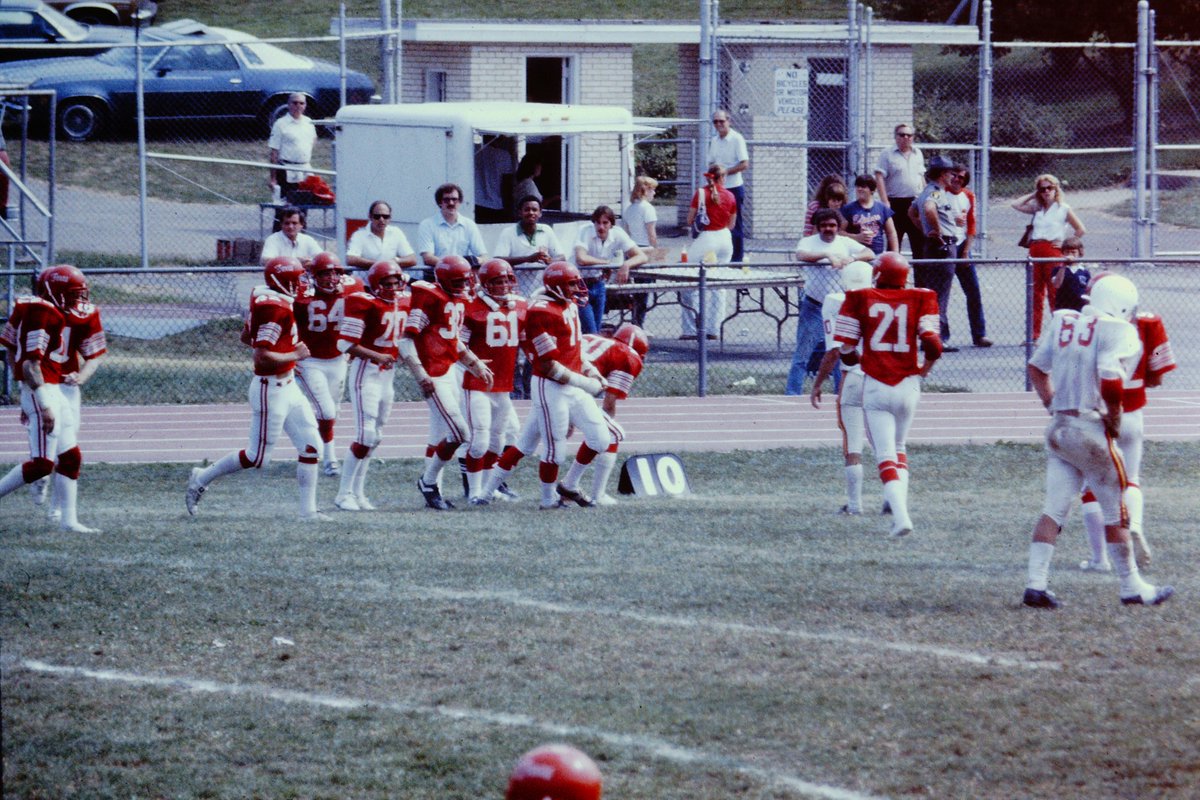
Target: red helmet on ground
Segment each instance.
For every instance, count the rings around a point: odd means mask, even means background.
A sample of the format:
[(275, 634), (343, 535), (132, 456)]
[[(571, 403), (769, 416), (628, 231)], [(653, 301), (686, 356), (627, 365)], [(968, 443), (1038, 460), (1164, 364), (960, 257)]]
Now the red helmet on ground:
[(875, 270), (876, 278), (876, 287), (881, 288), (904, 288), (907, 284), (910, 268), (908, 262), (902, 255), (892, 252), (887, 252), (882, 255)]
[(452, 297), (465, 297), (469, 295), (472, 277), (472, 271), (469, 262), (461, 256), (443, 256), (435, 267), (435, 277), (439, 285)]
[(568, 262), (558, 261), (548, 265), (543, 273), (543, 284), (548, 295), (561, 301), (568, 302), (573, 302), (581, 306), (588, 302), (588, 289), (578, 269)]
[(328, 252), (322, 252), (315, 257), (307, 269), (310, 276), (310, 282), (317, 291), (328, 293), (338, 293), (342, 287), (342, 279), (346, 270), (335, 255)]
[(289, 256), (279, 256), (268, 261), (264, 268), (264, 277), (268, 287), (291, 297), (300, 295), (306, 271), (299, 259)]
[(627, 322), (620, 325), (613, 334), (614, 339), (622, 342), (632, 348), (640, 356), (644, 358), (648, 352), (650, 344), (648, 336), (642, 328), (632, 323)]
[(514, 268), (505, 259), (493, 258), (484, 263), (480, 269), (478, 275), (479, 282), (490, 297), (496, 300), (505, 300), (514, 290), (517, 282)]
[(549, 744), (533, 749), (521, 757), (511, 773), (505, 800), (600, 800), (602, 792), (602, 777), (598, 768), (591, 758), (574, 747), (564, 744)]
[(39, 273), (36, 279), (36, 293), (65, 312), (74, 311), (88, 302), (89, 294), (87, 282), (83, 272), (73, 265), (62, 264), (46, 268)]
[(392, 301), (406, 283), (406, 276), (404, 272), (396, 262), (391, 260), (381, 260), (372, 265), (366, 274), (367, 284), (371, 293), (386, 301)]

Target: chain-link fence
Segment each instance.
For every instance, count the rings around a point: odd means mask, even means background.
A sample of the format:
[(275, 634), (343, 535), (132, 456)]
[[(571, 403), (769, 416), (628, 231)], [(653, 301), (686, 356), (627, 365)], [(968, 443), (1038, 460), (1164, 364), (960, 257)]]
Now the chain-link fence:
[[(794, 352), (798, 314), (803, 298), (803, 268), (781, 257), (778, 262), (735, 268), (716, 266), (703, 269), (707, 292), (698, 292), (701, 269), (662, 265), (643, 269), (638, 283), (609, 287), (609, 321), (638, 320), (651, 335), (652, 351), (635, 393), (644, 396), (711, 394), (783, 394), (794, 358), (815, 372), (819, 354)], [(251, 373), (250, 352), (239, 340), (251, 287), (261, 282), (261, 272), (248, 268), (210, 268), (204, 269), (94, 270), (89, 273), (92, 300), (100, 307), (110, 350), (86, 390), (88, 403), (104, 404), (242, 402)], [(976, 264), (991, 347), (974, 347), (964, 297), (956, 281), (948, 309), (951, 344), (961, 348), (944, 356), (926, 381), (926, 391), (1021, 391), (1026, 389), (1025, 363), (1030, 353), (1033, 265), (1026, 261), (990, 261)], [(1163, 316), (1180, 369), (1167, 380), (1174, 388), (1200, 388), (1200, 325), (1190, 307), (1200, 285), (1200, 260), (1159, 260), (1154, 263), (1088, 261), (1092, 275), (1108, 268), (1129, 276), (1139, 287), (1141, 308)], [(701, 309), (705, 315), (718, 314), (714, 338), (683, 336), (683, 316)], [(403, 369), (396, 377), (399, 399), (419, 400), (419, 391)], [(19, 294), (29, 292), (29, 272), (1, 275)], [(14, 386), (5, 380), (8, 401), (15, 399)], [(811, 375), (804, 380), (804, 392), (811, 390)]]

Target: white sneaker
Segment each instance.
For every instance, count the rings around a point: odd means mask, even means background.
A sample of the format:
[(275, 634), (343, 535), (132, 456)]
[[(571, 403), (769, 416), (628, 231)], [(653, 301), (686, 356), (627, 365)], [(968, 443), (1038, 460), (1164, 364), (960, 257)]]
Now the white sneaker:
[(47, 476), (28, 484), (30, 495), (33, 502), (36, 506), (42, 506), (46, 501), (50, 485), (50, 478)]
[(378, 508), (364, 495), (356, 495), (354, 499), (362, 511), (374, 511)]
[(198, 467), (194, 467), (191, 472), (186, 492), (185, 501), (185, 505), (189, 514), (194, 516), (197, 512), (197, 506), (206, 490), (205, 486), (201, 485), (200, 480), (200, 476), (202, 469)]
[(73, 523), (63, 523), (59, 526), (62, 530), (76, 533), (89, 534), (97, 534), (101, 533), (100, 529), (91, 528), (77, 521)]
[(315, 512), (302, 513), (299, 517), (302, 522), (332, 522), (333, 518), (319, 511), (313, 511)]
[(1130, 530), (1130, 534), (1136, 561), (1139, 570), (1144, 570), (1148, 568), (1151, 563), (1152, 558), (1152, 554), (1143, 532)]
[(62, 513), (61, 509), (55, 508), (51, 508), (47, 510), (46, 516), (49, 522), (56, 525), (60, 523), (62, 518)]
[(607, 493), (603, 493), (594, 498), (594, 503), (598, 506), (613, 506), (619, 504), (617, 500)]
[(336, 477), (341, 474), (340, 463), (335, 459), (324, 462), (323, 467), (323, 474), (328, 477)]
[(1084, 559), (1079, 566), (1080, 570), (1087, 572), (1107, 573), (1112, 571), (1111, 563), (1107, 561), (1094, 561), (1091, 559)]
[(335, 505), (339, 510), (349, 512), (357, 512), (363, 509), (355, 497), (351, 495), (339, 495), (334, 502)]

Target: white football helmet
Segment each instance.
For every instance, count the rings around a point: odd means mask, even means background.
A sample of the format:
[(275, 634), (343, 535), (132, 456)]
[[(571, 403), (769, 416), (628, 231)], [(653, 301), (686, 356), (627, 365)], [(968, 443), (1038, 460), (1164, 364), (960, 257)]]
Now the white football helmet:
[(873, 269), (872, 265), (862, 261), (854, 261), (844, 267), (842, 271), (842, 283), (846, 292), (872, 287)]
[(1137, 313), (1138, 295), (1137, 287), (1126, 277), (1110, 273), (1104, 273), (1096, 278), (1091, 285), (1088, 297), (1089, 305), (1098, 312), (1130, 322)]

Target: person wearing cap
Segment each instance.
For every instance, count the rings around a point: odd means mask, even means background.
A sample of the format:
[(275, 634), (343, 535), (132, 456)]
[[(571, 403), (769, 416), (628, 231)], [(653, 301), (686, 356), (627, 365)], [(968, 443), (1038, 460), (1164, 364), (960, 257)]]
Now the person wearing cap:
[(928, 260), (943, 260), (942, 263), (922, 263), (918, 261), (914, 266), (914, 284), (919, 288), (931, 288), (938, 297), (940, 324), (940, 335), (944, 352), (956, 352), (958, 348), (951, 346), (947, 310), (955, 273), (955, 264), (945, 259), (955, 259), (966, 237), (966, 224), (969, 202), (965, 195), (951, 191), (952, 182), (956, 179), (959, 167), (947, 156), (935, 156), (930, 161), (925, 176), (927, 184), (909, 210), (910, 219), (920, 224), (925, 238), (925, 244), (921, 257)]

